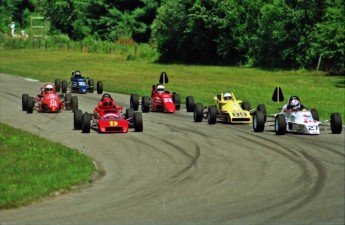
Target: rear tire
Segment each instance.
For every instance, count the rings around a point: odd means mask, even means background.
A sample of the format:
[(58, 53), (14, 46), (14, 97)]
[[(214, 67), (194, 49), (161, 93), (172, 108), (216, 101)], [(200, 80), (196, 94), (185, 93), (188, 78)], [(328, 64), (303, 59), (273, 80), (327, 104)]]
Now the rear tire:
[(89, 93), (93, 93), (94, 91), (94, 80), (93, 79), (89, 79), (88, 82), (88, 91)]
[(101, 81), (97, 81), (97, 94), (102, 94), (103, 92), (103, 82)]
[(264, 131), (265, 121), (265, 116), (263, 112), (261, 111), (256, 111), (253, 117), (253, 128), (255, 132), (262, 132)]
[(55, 79), (55, 83), (54, 81), (55, 86), (55, 90), (56, 92), (60, 92), (61, 86), (61, 80), (59, 79)]
[(332, 113), (331, 116), (331, 130), (333, 134), (340, 134), (342, 131), (342, 119), (340, 114), (338, 113)]
[(200, 103), (196, 103), (194, 109), (193, 115), (195, 123), (196, 122), (202, 122), (203, 116), (203, 105)]
[(86, 113), (83, 114), (82, 119), (82, 133), (90, 133), (91, 123), (91, 118), (90, 114), (86, 112)]
[(27, 105), (27, 113), (31, 114), (32, 112), (33, 114), (34, 102), (34, 98), (29, 96), (28, 98)]
[(62, 93), (66, 93), (67, 91), (67, 81), (66, 80), (62, 80), (61, 85), (61, 91)]
[(130, 101), (130, 108), (132, 108), (136, 111), (138, 110), (139, 106), (139, 96), (136, 94), (131, 94)]
[(194, 100), (193, 96), (187, 96), (186, 99), (186, 108), (187, 112), (192, 112), (194, 111), (195, 103), (194, 105)]
[(266, 106), (263, 104), (259, 104), (257, 107), (257, 111), (259, 111), (263, 112), (264, 116), (264, 122), (268, 121), (267, 120), (266, 111)]
[(82, 128), (82, 110), (78, 110), (80, 109), (74, 111), (74, 130), (81, 130)]
[(284, 135), (286, 132), (286, 122), (285, 115), (283, 114), (278, 114), (275, 119), (275, 133), (278, 135)]
[(29, 95), (27, 94), (22, 94), (22, 111), (27, 111), (28, 101), (28, 99)]
[(211, 105), (208, 109), (208, 115), (207, 113), (208, 120), (208, 124), (214, 124), (216, 123), (217, 115), (217, 107), (215, 105)]
[(135, 132), (142, 132), (143, 130), (143, 125), (142, 114), (139, 112), (135, 112), (134, 115), (134, 124)]
[(142, 98), (142, 104), (141, 102), (142, 106), (142, 112), (147, 113), (149, 112), (150, 108), (150, 98), (146, 96), (145, 96), (143, 97)]

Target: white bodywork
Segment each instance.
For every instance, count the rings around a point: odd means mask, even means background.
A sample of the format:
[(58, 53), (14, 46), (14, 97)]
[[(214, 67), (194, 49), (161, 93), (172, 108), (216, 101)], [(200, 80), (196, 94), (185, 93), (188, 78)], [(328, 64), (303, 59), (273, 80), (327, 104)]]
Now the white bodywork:
[[(319, 125), (323, 122), (321, 122), (314, 120), (310, 111), (311, 110), (304, 110), (300, 111), (286, 111), (279, 114), (285, 114), (286, 124), (286, 132), (293, 132), (305, 134), (320, 134), (320, 132)], [(277, 115), (276, 113), (275, 116)]]

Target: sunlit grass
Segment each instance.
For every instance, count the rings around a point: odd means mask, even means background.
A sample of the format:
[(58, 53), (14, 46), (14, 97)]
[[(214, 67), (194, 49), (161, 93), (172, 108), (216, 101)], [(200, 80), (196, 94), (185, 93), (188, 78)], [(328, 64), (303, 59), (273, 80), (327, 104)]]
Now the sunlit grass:
[(0, 169), (1, 173), (0, 180), (0, 209), (16, 207), (27, 204), (42, 197), (50, 195), (53, 192), (59, 190), (67, 190), (73, 185), (79, 184), (90, 180), (92, 174), (95, 170), (94, 166), (90, 158), (76, 150), (68, 148), (60, 144), (51, 142), (47, 140), (4, 124), (0, 123)]

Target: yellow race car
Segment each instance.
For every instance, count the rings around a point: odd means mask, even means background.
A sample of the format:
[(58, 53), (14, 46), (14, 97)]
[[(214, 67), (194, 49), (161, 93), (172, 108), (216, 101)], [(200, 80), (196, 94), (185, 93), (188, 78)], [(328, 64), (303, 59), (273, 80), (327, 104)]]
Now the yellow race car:
[[(217, 121), (225, 123), (242, 124), (247, 124), (252, 123), (252, 117), (250, 111), (251, 110), (249, 102), (241, 101), (242, 100), (237, 100), (233, 92), (229, 91), (225, 91), (225, 92), (217, 94), (214, 98), (215, 104), (207, 107), (203, 107), (202, 103), (198, 103), (194, 104), (194, 111), (193, 116), (195, 122), (200, 122), (204, 119), (207, 119), (209, 124), (215, 124)], [(195, 101), (192, 96), (188, 96), (189, 102)]]

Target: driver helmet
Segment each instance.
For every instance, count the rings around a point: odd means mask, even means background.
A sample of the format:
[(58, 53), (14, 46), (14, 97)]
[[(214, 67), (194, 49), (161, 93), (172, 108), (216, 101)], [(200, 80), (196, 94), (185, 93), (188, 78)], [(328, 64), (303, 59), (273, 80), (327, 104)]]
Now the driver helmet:
[(47, 84), (49, 85), (46, 85), (44, 89), (45, 93), (52, 92), (53, 92), (54, 88), (53, 85)]
[(227, 101), (232, 99), (232, 95), (229, 93), (225, 93), (224, 96), (224, 100), (226, 100)]
[(300, 109), (300, 105), (301, 106), (299, 98), (296, 96), (294, 96), (290, 98), (290, 100), (289, 105), (291, 109), (296, 110)]
[(80, 77), (81, 75), (80, 71), (76, 71), (75, 74), (75, 76)]
[(105, 109), (112, 109), (113, 107), (113, 101), (109, 98), (107, 97), (103, 99), (102, 102), (102, 107)]
[(164, 93), (165, 89), (163, 85), (162, 84), (158, 84), (160, 85), (157, 85), (157, 93), (160, 94)]
[(106, 93), (104, 95), (103, 93), (102, 99), (108, 98), (112, 99), (110, 95), (111, 94)]

